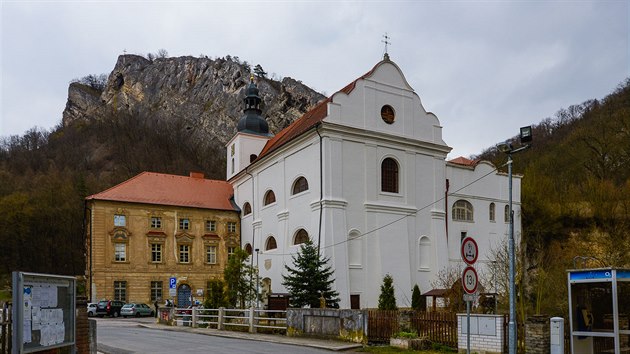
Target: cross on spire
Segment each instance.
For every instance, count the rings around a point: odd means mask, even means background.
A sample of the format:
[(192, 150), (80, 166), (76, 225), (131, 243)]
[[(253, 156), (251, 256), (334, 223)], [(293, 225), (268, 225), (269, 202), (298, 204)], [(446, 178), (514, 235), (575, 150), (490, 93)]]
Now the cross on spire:
[(380, 42), (382, 42), (385, 44), (384, 53), (384, 60), (389, 60), (388, 49), (388, 45), (389, 45), (392, 43), (388, 40), (390, 40), (390, 38), (386, 32), (383, 36), (384, 39)]

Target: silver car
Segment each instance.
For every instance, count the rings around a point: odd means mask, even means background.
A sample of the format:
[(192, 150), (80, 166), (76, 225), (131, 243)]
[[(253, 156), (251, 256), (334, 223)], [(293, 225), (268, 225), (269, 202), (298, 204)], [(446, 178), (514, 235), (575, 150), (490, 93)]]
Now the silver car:
[(124, 317), (132, 316), (136, 317), (147, 316), (154, 316), (154, 311), (147, 305), (143, 303), (128, 303), (121, 308), (120, 315)]
[(87, 313), (88, 317), (92, 317), (96, 315), (97, 305), (97, 303), (88, 303), (87, 306)]

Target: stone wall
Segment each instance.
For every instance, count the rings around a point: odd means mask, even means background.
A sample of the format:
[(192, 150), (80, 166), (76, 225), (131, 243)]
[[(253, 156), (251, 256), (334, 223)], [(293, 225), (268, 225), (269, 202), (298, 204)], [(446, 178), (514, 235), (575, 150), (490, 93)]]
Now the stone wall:
[(311, 309), (287, 309), (287, 336), (307, 336), (326, 337), (346, 340), (358, 343), (367, 343), (367, 310)]
[(550, 320), (549, 316), (541, 315), (536, 315), (534, 316), (529, 316), (525, 324), (525, 331), (526, 353), (537, 354), (545, 354), (550, 352)]

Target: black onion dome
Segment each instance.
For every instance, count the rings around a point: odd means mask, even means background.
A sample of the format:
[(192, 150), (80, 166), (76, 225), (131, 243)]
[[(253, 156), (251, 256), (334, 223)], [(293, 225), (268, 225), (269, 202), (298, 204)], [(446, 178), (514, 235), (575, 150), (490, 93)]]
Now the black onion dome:
[(267, 122), (261, 115), (262, 111), (260, 107), (262, 100), (259, 95), (259, 90), (253, 80), (253, 75), (250, 79), (250, 83), (245, 92), (244, 104), (245, 102), (244, 114), (237, 123), (237, 131), (252, 134), (269, 136), (269, 128)]

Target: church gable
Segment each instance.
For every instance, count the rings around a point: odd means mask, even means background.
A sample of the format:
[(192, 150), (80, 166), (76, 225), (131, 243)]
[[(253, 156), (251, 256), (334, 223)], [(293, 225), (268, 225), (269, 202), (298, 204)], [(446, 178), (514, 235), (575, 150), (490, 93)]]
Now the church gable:
[(384, 60), (379, 63), (369, 72), (332, 96), (328, 106), (328, 115), (323, 121), (365, 130), (387, 134), (444, 146), (446, 145), (442, 139), (441, 127), (439, 121), (435, 115), (425, 110), (419, 98), (410, 86), (396, 64), (388, 60)]

